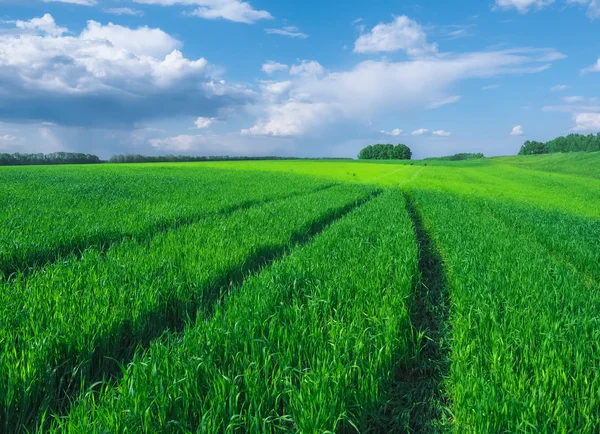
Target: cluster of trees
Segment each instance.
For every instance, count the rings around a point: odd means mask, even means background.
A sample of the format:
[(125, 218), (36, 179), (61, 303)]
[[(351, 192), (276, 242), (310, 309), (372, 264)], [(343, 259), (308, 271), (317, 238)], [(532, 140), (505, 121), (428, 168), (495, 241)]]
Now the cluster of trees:
[(57, 152), (48, 154), (38, 153), (35, 154), (19, 153), (10, 154), (6, 153), (0, 153), (0, 166), (40, 165), (74, 164), (98, 164), (103, 162), (95, 155), (79, 153)]
[(395, 146), (391, 144), (378, 144), (374, 145), (370, 145), (362, 149), (357, 158), (368, 160), (368, 159), (383, 160), (395, 159), (400, 160), (410, 160), (412, 157), (412, 153), (409, 147), (403, 144), (399, 144)]
[(472, 160), (477, 159), (481, 159), (485, 158), (484, 154), (482, 153), (458, 153), (453, 155), (449, 156), (430, 158), (427, 158), (427, 160), (436, 160), (455, 161)]
[(216, 161), (239, 161), (276, 160), (299, 160), (308, 159), (313, 160), (317, 159), (336, 160), (352, 160), (348, 158), (310, 158), (288, 157), (266, 156), (255, 157), (247, 156), (238, 156), (234, 157), (226, 156), (194, 156), (176, 155), (154, 156), (147, 156), (136, 154), (128, 154), (124, 155), (114, 155), (109, 160), (110, 163), (144, 163), (167, 162), (193, 162)]
[(600, 132), (596, 135), (590, 134), (589, 135), (575, 134), (571, 134), (559, 137), (547, 142), (530, 141), (526, 141), (519, 151), (519, 155), (530, 155), (556, 153), (583, 152), (591, 152), (600, 151)]

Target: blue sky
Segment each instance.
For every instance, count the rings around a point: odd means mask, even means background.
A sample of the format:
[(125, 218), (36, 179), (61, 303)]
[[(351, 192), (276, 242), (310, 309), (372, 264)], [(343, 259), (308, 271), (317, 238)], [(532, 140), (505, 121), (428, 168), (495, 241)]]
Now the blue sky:
[(355, 156), (364, 145), (378, 143), (407, 143), (417, 158), (479, 151), (489, 156), (515, 154), (525, 140), (545, 140), (572, 132), (591, 133), (600, 132), (600, 48), (600, 0), (520, 0), (395, 2), (335, 1), (209, 0), (0, 0), (0, 152), (92, 152), (105, 158), (117, 153), (222, 155)]

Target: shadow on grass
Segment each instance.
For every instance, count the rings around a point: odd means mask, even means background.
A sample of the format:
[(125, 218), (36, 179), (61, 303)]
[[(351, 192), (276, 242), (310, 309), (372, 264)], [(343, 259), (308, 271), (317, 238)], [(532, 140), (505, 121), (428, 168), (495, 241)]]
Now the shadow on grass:
[(316, 236), (333, 223), (380, 194), (379, 190), (369, 196), (337, 209), (293, 233), (290, 239), (280, 244), (262, 248), (240, 263), (221, 273), (213, 281), (200, 291), (194, 286), (194, 282), (185, 282), (191, 291), (203, 294), (197, 298), (184, 303), (178, 300), (171, 300), (166, 304), (147, 314), (134, 324), (130, 321), (120, 324), (118, 328), (107, 334), (103, 340), (99, 342), (93, 354), (81, 354), (69, 348), (55, 348), (55, 366), (48, 367), (53, 371), (44, 381), (33, 385), (26, 396), (9, 407), (0, 405), (0, 432), (9, 433), (24, 432), (39, 429), (42, 414), (46, 413), (46, 428), (50, 421), (48, 414), (65, 415), (82, 391), (86, 393), (90, 391), (90, 387), (95, 390), (109, 383), (113, 383), (122, 377), (122, 370), (138, 351), (142, 351), (149, 347), (151, 341), (166, 333), (177, 333), (182, 331), (186, 324), (193, 324), (199, 314), (207, 319), (212, 315), (217, 304), (221, 302), (231, 290), (239, 287), (248, 276), (259, 272), (287, 254), (293, 249), (308, 243)]

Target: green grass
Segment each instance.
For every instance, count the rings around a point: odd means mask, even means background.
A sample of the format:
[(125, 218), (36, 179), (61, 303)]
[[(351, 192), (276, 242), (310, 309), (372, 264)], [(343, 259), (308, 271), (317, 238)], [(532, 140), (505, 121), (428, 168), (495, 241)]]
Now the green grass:
[(322, 433), (354, 428), (363, 432), (372, 413), (378, 411), (382, 392), (391, 386), (395, 367), (410, 355), (412, 342), (408, 311), (417, 272), (417, 251), (412, 223), (404, 208), (401, 192), (388, 192), (337, 222), (306, 247), (298, 250), (258, 275), (246, 280), (209, 321), (199, 320), (180, 337), (156, 342), (147, 353), (136, 358), (127, 368), (122, 380), (116, 388), (106, 387), (98, 396), (90, 394), (59, 427), (59, 431), (72, 432), (167, 432), (171, 427), (178, 432), (307, 432)]
[(3, 167), (0, 171), (0, 201), (3, 207), (0, 217), (0, 279), (14, 273), (26, 272), (71, 253), (80, 253), (92, 246), (103, 249), (126, 237), (148, 238), (158, 231), (165, 230), (175, 225), (195, 222), (209, 215), (227, 212), (271, 199), (280, 198), (333, 184), (326, 181), (304, 176), (288, 176), (284, 174), (240, 173), (233, 179), (227, 170), (209, 169), (197, 170), (193, 167), (157, 167), (145, 165), (117, 166)]
[(292, 245), (373, 192), (373, 188), (364, 186), (341, 186), (323, 191), (235, 212), (229, 216), (209, 218), (202, 222), (158, 234), (148, 242), (138, 243), (132, 240), (115, 245), (106, 252), (90, 249), (81, 258), (69, 257), (30, 276), (18, 277), (0, 288), (0, 312), (5, 325), (0, 331), (0, 405), (0, 424), (7, 432), (22, 426), (31, 426), (46, 410), (57, 410), (66, 405), (70, 394), (85, 382), (89, 383), (119, 372), (118, 361), (126, 362), (133, 354), (137, 346), (147, 343), (167, 329), (179, 328), (200, 309), (208, 310), (229, 284), (281, 254)]
[(77, 167), (0, 167), (0, 432), (139, 433), (245, 432), (420, 433), (600, 433), (600, 161), (598, 152), (456, 161), (252, 161)]
[[(600, 307), (600, 293), (588, 287), (579, 266), (579, 258), (574, 257), (571, 264), (565, 264), (562, 258), (554, 256), (539, 240), (535, 228), (516, 232), (511, 225), (464, 199), (432, 192), (415, 192), (415, 200), (441, 251), (448, 273), (450, 292), (453, 305), (450, 321), (452, 329), (452, 363), (449, 387), (456, 432), (562, 432), (594, 433), (600, 431), (600, 371), (600, 323), (597, 318)], [(568, 233), (556, 233), (554, 247), (559, 246), (561, 236), (569, 241)], [(537, 219), (545, 222), (543, 213)]]

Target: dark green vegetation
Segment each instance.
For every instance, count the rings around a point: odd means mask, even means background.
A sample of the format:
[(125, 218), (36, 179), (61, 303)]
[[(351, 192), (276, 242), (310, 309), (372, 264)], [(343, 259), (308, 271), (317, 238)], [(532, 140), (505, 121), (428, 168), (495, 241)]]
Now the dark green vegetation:
[(571, 134), (559, 137), (547, 142), (526, 141), (519, 151), (519, 155), (533, 155), (557, 153), (584, 152), (595, 152), (600, 151), (600, 132), (596, 135), (590, 134), (586, 135), (576, 134)]
[(459, 153), (450, 156), (430, 158), (426, 158), (425, 160), (436, 160), (455, 161), (472, 160), (485, 158), (483, 153)]
[(2, 278), (0, 289), (0, 432), (103, 433), (359, 433), (483, 433), (522, 432), (595, 433), (600, 431), (600, 187), (597, 153), (404, 163), (283, 161), (2, 168), (0, 172)]
[(412, 157), (412, 153), (409, 147), (401, 143), (395, 146), (390, 144), (378, 144), (374, 145), (369, 145), (361, 150), (358, 156), (359, 160), (410, 160)]
[[(286, 160), (302, 160), (306, 158), (288, 157), (266, 156), (253, 157), (247, 156), (237, 156), (233, 157), (227, 156), (197, 156), (175, 155), (152, 156), (148, 156), (136, 154), (113, 155), (108, 162), (111, 163), (147, 163), (170, 162), (194, 162), (217, 161), (250, 161), (273, 160), (277, 161)], [(324, 158), (327, 160), (352, 160), (349, 158)]]
[(33, 154), (26, 154), (18, 153), (12, 154), (4, 153), (0, 153), (0, 166), (13, 166), (36, 165), (47, 165), (70, 164), (96, 164), (101, 163), (99, 157), (89, 154), (61, 152), (57, 152), (55, 153), (45, 154), (41, 153)]

